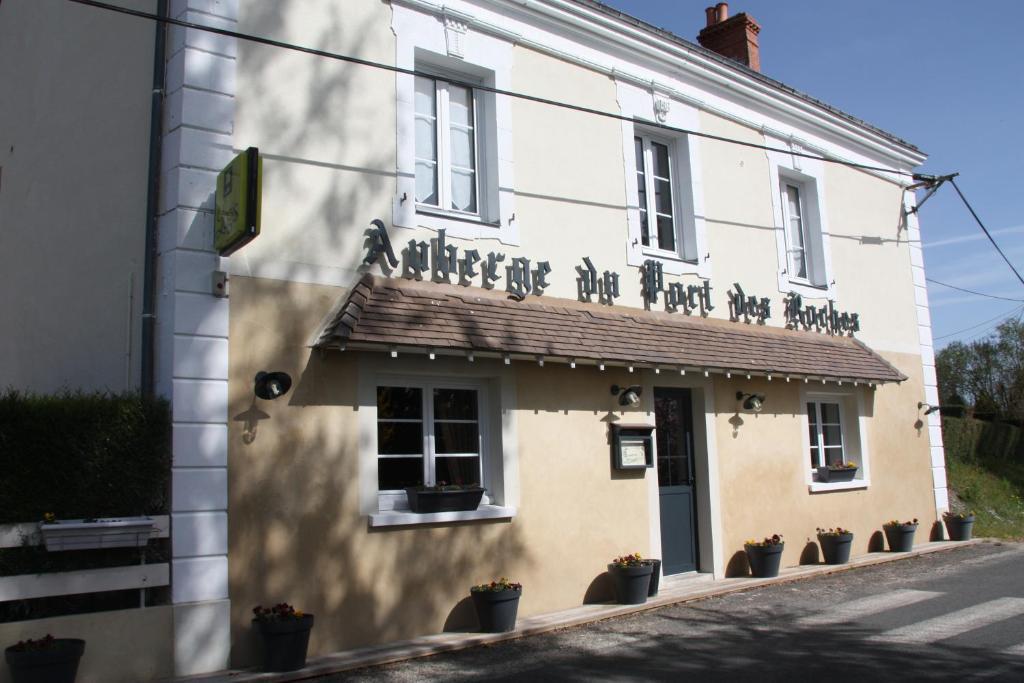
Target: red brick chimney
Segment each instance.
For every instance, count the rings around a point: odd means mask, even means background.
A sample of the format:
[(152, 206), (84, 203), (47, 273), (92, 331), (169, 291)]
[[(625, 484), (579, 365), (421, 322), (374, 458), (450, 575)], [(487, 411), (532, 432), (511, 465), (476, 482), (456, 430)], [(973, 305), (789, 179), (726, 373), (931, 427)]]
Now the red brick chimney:
[(699, 33), (698, 41), (703, 47), (739, 62), (756, 71), (760, 71), (758, 36), (761, 26), (751, 17), (744, 12), (728, 18), (728, 3), (722, 2), (706, 9), (707, 26)]

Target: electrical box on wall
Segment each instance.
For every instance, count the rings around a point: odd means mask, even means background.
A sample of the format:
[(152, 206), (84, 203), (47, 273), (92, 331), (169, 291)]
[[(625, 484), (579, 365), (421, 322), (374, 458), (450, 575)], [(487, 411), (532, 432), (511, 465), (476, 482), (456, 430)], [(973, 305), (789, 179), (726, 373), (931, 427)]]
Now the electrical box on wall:
[(653, 425), (637, 424), (612, 424), (612, 456), (615, 469), (628, 470), (650, 468), (654, 466), (653, 451)]

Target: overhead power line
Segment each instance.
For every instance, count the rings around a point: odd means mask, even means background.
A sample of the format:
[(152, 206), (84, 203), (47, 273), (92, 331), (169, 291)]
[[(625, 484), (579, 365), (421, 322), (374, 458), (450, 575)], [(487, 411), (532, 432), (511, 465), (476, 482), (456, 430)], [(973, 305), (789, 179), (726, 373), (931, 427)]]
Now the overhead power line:
[(1024, 284), (1024, 279), (996, 242), (968, 201), (956, 183), (954, 179), (950, 178), (949, 182), (953, 186), (960, 198), (971, 214), (981, 229), (997, 251), (1013, 272), (1021, 283)]
[(997, 316), (960, 330), (933, 338), (934, 341), (958, 335), (977, 328), (992, 322), (1010, 317), (1024, 310), (1024, 306), (1017, 306), (1012, 309)]
[[(505, 90), (404, 68), (342, 54), (327, 51), (222, 28), (204, 25), (93, 0), (67, 0), (73, 3), (182, 27), (189, 28), (264, 45), (411, 76), (423, 76), (467, 88), (621, 121), (636, 122), (634, 118), (628, 116), (513, 91)], [(836, 164), (858, 169), (908, 176), (913, 176), (912, 172), (864, 164), (750, 142), (672, 126), (656, 122), (643, 120), (644, 126), (740, 146)]]
[(925, 278), (928, 282), (959, 291), (970, 294), (984, 297), (994, 299), (1007, 301), (1024, 303), (1024, 299), (1011, 298), (983, 293), (956, 286), (929, 278)]

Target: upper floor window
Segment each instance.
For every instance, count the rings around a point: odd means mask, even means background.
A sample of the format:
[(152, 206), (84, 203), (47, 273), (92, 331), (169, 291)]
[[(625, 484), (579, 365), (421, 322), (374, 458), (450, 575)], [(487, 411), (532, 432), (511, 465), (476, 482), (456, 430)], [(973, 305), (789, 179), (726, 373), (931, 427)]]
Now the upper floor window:
[(670, 146), (646, 136), (635, 136), (634, 141), (638, 199), (640, 218), (641, 240), (644, 247), (648, 247), (675, 254), (677, 250), (676, 222), (672, 188), (673, 178)]
[(808, 259), (807, 246), (810, 241), (807, 231), (809, 223), (804, 219), (803, 200), (799, 184), (784, 181), (782, 185), (783, 199), (782, 208), (783, 208), (787, 248), (787, 252), (789, 272), (792, 277), (813, 281), (810, 272)]
[(415, 155), (416, 199), (417, 205), (474, 215), (479, 215), (479, 138), (476, 125), (479, 108), (477, 93), (474, 89), (433, 78), (418, 76), (415, 87)]
[[(835, 289), (831, 274), (830, 245), (824, 187), (825, 183), (825, 170), (822, 161), (797, 157), (778, 151), (768, 151), (770, 174), (772, 179), (771, 192), (777, 244), (779, 291), (785, 293), (795, 292), (809, 298), (833, 298)], [(779, 140), (766, 135), (766, 144), (782, 148), (793, 142)]]

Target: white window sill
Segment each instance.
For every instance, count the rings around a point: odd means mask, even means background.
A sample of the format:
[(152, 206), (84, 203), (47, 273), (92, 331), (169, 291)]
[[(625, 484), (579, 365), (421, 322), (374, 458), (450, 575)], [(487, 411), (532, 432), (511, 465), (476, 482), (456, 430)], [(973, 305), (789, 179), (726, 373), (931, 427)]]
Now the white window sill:
[(374, 528), (381, 527), (404, 526), (495, 519), (510, 519), (516, 516), (517, 508), (492, 505), (480, 505), (477, 510), (465, 511), (455, 511), (432, 513), (415, 513), (407, 511), (392, 511), (373, 513), (369, 514), (369, 527)]
[(837, 491), (843, 490), (866, 489), (870, 484), (869, 480), (855, 479), (848, 482), (813, 482), (809, 484), (809, 489), (810, 493)]

